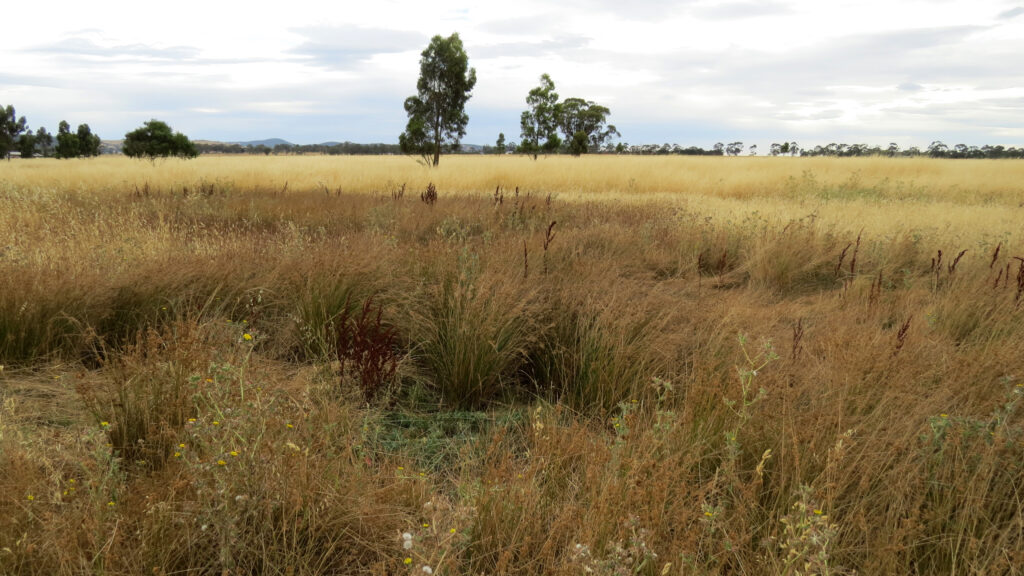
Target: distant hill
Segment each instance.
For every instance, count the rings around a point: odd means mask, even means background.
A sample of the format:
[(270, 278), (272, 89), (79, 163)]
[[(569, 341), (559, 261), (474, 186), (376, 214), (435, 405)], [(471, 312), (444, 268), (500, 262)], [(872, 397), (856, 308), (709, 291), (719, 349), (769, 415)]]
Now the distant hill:
[(282, 144), (290, 146), (295, 145), (285, 140), (278, 138), (272, 138), (268, 139), (239, 142), (228, 142), (228, 144), (237, 144), (248, 147), (254, 147), (262, 145), (272, 148), (277, 145)]
[(120, 154), (122, 151), (124, 139), (112, 140), (101, 139), (100, 150), (101, 154)]

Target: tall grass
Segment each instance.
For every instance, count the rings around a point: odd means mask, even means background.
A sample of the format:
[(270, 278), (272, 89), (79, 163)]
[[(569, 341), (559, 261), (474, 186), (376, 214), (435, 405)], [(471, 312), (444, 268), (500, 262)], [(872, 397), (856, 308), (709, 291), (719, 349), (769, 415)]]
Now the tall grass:
[[(1013, 162), (860, 159), (452, 158), (428, 173), (404, 158), (203, 158), (193, 162), (132, 163), (122, 159), (11, 162), (0, 168), (0, 512), (0, 574), (150, 573), (315, 574), (391, 573), (614, 574), (1022, 574), (1022, 448), (1023, 242), (1019, 220), (1022, 168)], [(430, 182), (437, 190), (431, 206), (417, 196)]]

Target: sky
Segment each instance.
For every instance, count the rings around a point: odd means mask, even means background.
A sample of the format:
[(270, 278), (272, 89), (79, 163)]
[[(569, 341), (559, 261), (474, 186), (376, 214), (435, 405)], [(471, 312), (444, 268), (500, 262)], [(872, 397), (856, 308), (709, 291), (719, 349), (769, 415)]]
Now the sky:
[(141, 1), (9, 2), (0, 41), (0, 105), (12, 104), (33, 129), (42, 126), (55, 133), (59, 122), (88, 123), (103, 139), (117, 139), (153, 117), (196, 140), (244, 141), (278, 137), (297, 144), (338, 141), (395, 143), (407, 122), (402, 101), (415, 92), (420, 54), (433, 36), (458, 32), (479, 78), (466, 110), (470, 118), (464, 144), (494, 144), (499, 132), (516, 142), (526, 94), (548, 72), (562, 97), (580, 97), (607, 106), (624, 143), (712, 147), (715, 142), (758, 144), (764, 154), (770, 142), (795, 141), (804, 147), (833, 142), (926, 147), (931, 142), (1024, 146), (1024, 0), (678, 0), (594, 0), (470, 2), (460, 0), (335, 2), (238, 0), (146, 2)]

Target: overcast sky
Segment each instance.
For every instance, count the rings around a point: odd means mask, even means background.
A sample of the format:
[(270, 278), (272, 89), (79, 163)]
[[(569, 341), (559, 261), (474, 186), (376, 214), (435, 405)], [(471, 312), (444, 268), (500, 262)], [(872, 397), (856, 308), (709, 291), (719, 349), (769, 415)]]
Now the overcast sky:
[(548, 72), (562, 97), (581, 97), (608, 106), (625, 143), (675, 143), (705, 147), (735, 140), (760, 144), (763, 154), (771, 141), (795, 140), (806, 146), (836, 142), (926, 147), (930, 142), (1024, 145), (1024, 0), (758, 0), (564, 0), (558, 3), (520, 0), (491, 3), (450, 0), (338, 2), (223, 0), (154, 2), (62, 1), (5, 3), (0, 41), (0, 105), (13, 104), (33, 129), (42, 125), (54, 133), (60, 120), (88, 124), (105, 139), (115, 139), (155, 117), (194, 138), (231, 141), (280, 137), (298, 144), (328, 141), (395, 142), (406, 121), (402, 100), (414, 93), (420, 53), (433, 35), (459, 32), (479, 79), (467, 109), (470, 119), (466, 143), (493, 144), (499, 132), (516, 142), (526, 93)]

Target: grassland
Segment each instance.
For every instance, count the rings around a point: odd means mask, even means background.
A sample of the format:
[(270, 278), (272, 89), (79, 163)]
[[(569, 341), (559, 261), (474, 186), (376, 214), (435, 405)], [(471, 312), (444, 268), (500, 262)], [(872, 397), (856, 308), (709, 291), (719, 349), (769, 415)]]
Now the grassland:
[[(205, 157), (189, 162), (134, 162), (123, 159), (4, 162), (0, 172), (0, 574), (423, 574), (424, 565), (441, 574), (1021, 574), (1024, 563), (1024, 162), (909, 159), (691, 158), (447, 158), (430, 171), (405, 158)], [(420, 200), (429, 183), (437, 187), (436, 203)]]

